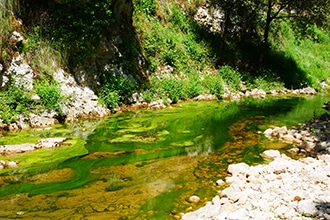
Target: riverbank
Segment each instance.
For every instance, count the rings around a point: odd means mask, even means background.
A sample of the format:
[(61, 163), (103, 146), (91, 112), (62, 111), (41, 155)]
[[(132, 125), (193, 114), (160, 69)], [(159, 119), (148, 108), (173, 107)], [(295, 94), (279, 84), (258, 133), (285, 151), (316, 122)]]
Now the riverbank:
[(232, 175), (224, 180), (217, 181), (218, 185), (228, 184), (228, 187), (220, 191), (217, 196), (213, 198), (212, 202), (208, 202), (205, 206), (195, 211), (184, 214), (181, 219), (232, 219), (230, 220), (256, 219), (330, 219), (330, 194), (328, 187), (330, 184), (330, 162), (328, 134), (329, 114), (323, 114), (303, 124), (300, 124), (290, 130), (285, 127), (276, 127), (265, 130), (265, 136), (278, 139), (292, 144), (296, 147), (289, 149), (291, 153), (307, 155), (306, 157), (295, 160), (275, 150), (270, 150), (266, 151), (262, 154), (265, 159), (271, 160), (270, 164), (266, 164), (255, 166), (249, 166), (245, 163), (231, 164), (228, 168), (228, 173)]
[[(72, 96), (71, 101), (64, 105), (62, 115), (55, 111), (47, 111), (47, 110), (37, 113), (31, 113), (27, 115), (20, 115), (16, 121), (9, 123), (5, 123), (0, 119), (0, 132), (6, 131), (15, 132), (32, 128), (42, 128), (51, 126), (60, 123), (72, 123), (82, 119), (104, 118), (111, 114), (110, 110), (98, 102), (98, 98), (91, 90), (86, 87), (82, 87), (74, 83), (72, 76), (66, 76), (63, 71), (58, 71), (56, 77), (57, 82), (62, 85), (62, 92), (64, 92), (66, 97)], [(305, 95), (316, 95), (317, 91), (310, 87), (300, 89), (292, 90), (284, 88), (280, 90), (273, 90), (267, 93), (264, 90), (256, 88), (252, 90), (244, 90), (237, 92), (231, 92), (230, 90), (226, 90), (222, 97), (222, 100), (227, 101), (237, 101), (246, 98), (257, 98), (264, 99), (267, 95), (271, 96), (288, 95), (294, 96)], [(157, 110), (169, 108), (174, 104), (172, 100), (169, 99), (165, 100), (161, 99), (156, 101), (147, 102), (137, 94), (133, 94), (132, 103), (128, 105), (118, 106), (115, 110), (115, 112), (135, 111), (141, 109), (146, 109)], [(207, 94), (203, 94), (186, 101), (204, 101), (219, 100), (215, 95)]]

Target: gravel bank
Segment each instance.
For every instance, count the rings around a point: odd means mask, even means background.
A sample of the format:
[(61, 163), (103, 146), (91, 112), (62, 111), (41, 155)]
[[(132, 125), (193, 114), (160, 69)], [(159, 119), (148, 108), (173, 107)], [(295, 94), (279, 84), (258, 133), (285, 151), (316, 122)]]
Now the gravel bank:
[(261, 219), (330, 219), (330, 155), (320, 155), (316, 158), (308, 157), (297, 160), (292, 159), (274, 150), (269, 150), (264, 152), (264, 156), (273, 160), (268, 165), (249, 166), (245, 163), (233, 164), (228, 167), (228, 171), (232, 176), (226, 178), (225, 182), (231, 185), (220, 192), (219, 195), (213, 198), (212, 202), (208, 202), (205, 206), (193, 212), (187, 213), (182, 216), (182, 220), (215, 219), (220, 220), (225, 219), (230, 220)]
[(278, 127), (267, 129), (264, 133), (267, 138), (275, 138), (294, 145), (295, 147), (290, 150), (290, 152), (308, 156), (307, 157), (296, 160), (290, 158), (276, 150), (269, 150), (264, 152), (263, 156), (271, 161), (270, 163), (256, 166), (249, 166), (245, 163), (233, 164), (228, 167), (228, 172), (232, 175), (224, 181), (219, 180), (216, 184), (223, 184), (227, 183), (230, 186), (219, 192), (217, 196), (213, 198), (212, 202), (208, 202), (205, 206), (193, 212), (187, 213), (182, 216), (183, 220), (213, 219), (220, 220), (225, 219), (230, 220), (261, 219), (259, 220), (270, 219), (330, 219), (330, 129), (330, 114), (323, 114), (295, 127), (291, 129), (284, 127)]

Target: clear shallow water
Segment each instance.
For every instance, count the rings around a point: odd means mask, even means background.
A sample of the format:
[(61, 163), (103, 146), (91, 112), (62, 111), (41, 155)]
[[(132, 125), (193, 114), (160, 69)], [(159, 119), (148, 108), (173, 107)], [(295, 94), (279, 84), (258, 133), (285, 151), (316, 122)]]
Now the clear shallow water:
[[(248, 100), (237, 103), (211, 102), (185, 103), (172, 109), (157, 111), (141, 111), (116, 114), (102, 121), (81, 122), (71, 126), (58, 126), (50, 130), (23, 132), (19, 134), (7, 134), (0, 139), (0, 144), (32, 142), (40, 138), (58, 136), (71, 137), (66, 146), (55, 149), (41, 150), (11, 157), (20, 163), (20, 169), (0, 172), (0, 218), (67, 219), (172, 219), (181, 212), (202, 206), (204, 201), (210, 200), (218, 190), (215, 181), (226, 176), (226, 169), (229, 164), (243, 161), (250, 164), (264, 163), (258, 154), (268, 148), (284, 149), (290, 147), (284, 144), (267, 140), (257, 131), (262, 131), (272, 125), (280, 126), (285, 125), (291, 126), (309, 119), (324, 112), (321, 108), (323, 102), (328, 100), (330, 96), (317, 96), (317, 97), (256, 100)], [(202, 200), (197, 204), (192, 204), (187, 201), (191, 195), (198, 195)]]

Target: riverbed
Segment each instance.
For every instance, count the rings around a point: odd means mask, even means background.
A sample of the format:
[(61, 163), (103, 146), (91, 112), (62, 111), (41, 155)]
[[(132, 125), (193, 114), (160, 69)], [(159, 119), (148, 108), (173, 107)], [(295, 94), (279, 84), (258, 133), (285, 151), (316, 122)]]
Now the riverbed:
[[(239, 102), (198, 102), (180, 103), (172, 108), (158, 111), (143, 110), (112, 115), (104, 120), (84, 121), (74, 124), (58, 125), (49, 129), (31, 130), (26, 132), (5, 134), (0, 139), (0, 144), (12, 144), (34, 142), (41, 138), (50, 137), (65, 137), (69, 139), (64, 146), (52, 149), (43, 149), (18, 155), (2, 156), (0, 159), (18, 161), (19, 168), (14, 169), (5, 169), (0, 171), (0, 214), (1, 218), (48, 219), (173, 219), (181, 213), (196, 209), (215, 196), (219, 188), (215, 183), (219, 179), (224, 179), (227, 175), (226, 171), (229, 164), (244, 162), (250, 165), (264, 163), (260, 153), (267, 149), (278, 149), (284, 152), (292, 146), (278, 141), (270, 141), (261, 133), (270, 126), (292, 126), (324, 112), (321, 108), (324, 101), (328, 101), (330, 96), (318, 96), (269, 98), (264, 100), (250, 99)], [(196, 203), (191, 203), (188, 198), (196, 194), (201, 200)]]

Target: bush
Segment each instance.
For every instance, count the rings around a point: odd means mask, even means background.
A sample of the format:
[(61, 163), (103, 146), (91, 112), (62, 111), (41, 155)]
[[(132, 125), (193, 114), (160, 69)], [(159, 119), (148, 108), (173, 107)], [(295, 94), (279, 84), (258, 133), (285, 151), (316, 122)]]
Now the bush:
[(42, 100), (42, 104), (48, 109), (54, 110), (58, 112), (61, 112), (60, 104), (63, 99), (62, 94), (61, 96), (61, 91), (58, 85), (54, 83), (51, 83), (46, 80), (41, 80), (41, 81), (35, 83), (35, 89), (36, 93), (40, 96)]
[(223, 80), (229, 87), (231, 89), (234, 91), (239, 91), (240, 89), (240, 85), (242, 77), (241, 77), (240, 73), (229, 66), (225, 65), (226, 66), (222, 66), (219, 70), (219, 73), (221, 76)]
[(181, 100), (183, 87), (182, 80), (173, 78), (165, 78), (160, 81), (160, 83), (161, 95), (163, 99), (169, 98), (171, 99), (173, 103), (177, 103), (180, 98)]
[(13, 122), (17, 119), (17, 115), (23, 113), (21, 114), (25, 114), (27, 113), (29, 109), (28, 109), (30, 102), (31, 97), (27, 91), (21, 88), (14, 85), (10, 85), (6, 91), (0, 92), (0, 116), (4, 123), (8, 123)]
[(188, 98), (192, 98), (197, 96), (203, 92), (203, 86), (199, 78), (199, 75), (196, 74), (189, 77), (187, 81), (186, 79), (184, 82), (183, 94), (182, 98), (184, 99)]
[(118, 105), (118, 104), (120, 97), (117, 91), (112, 90), (110, 85), (109, 84), (105, 84), (107, 85), (103, 86), (99, 94), (100, 99), (101, 99), (108, 109), (109, 108), (112, 112)]
[(154, 15), (156, 11), (156, 7), (155, 0), (135, 0), (135, 4), (136, 10), (140, 11), (144, 13), (148, 16), (152, 16)]
[(113, 111), (117, 106), (129, 102), (135, 90), (135, 86), (134, 86), (133, 82), (124, 77), (118, 76), (114, 76), (113, 72), (105, 72), (103, 75), (103, 85), (99, 93), (99, 96), (106, 106), (108, 108)]
[(204, 87), (207, 89), (210, 94), (214, 95), (219, 99), (221, 99), (222, 96), (224, 91), (223, 86), (223, 82), (222, 78), (220, 74), (215, 74), (217, 75), (205, 75), (205, 77), (203, 83)]

